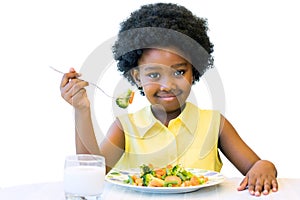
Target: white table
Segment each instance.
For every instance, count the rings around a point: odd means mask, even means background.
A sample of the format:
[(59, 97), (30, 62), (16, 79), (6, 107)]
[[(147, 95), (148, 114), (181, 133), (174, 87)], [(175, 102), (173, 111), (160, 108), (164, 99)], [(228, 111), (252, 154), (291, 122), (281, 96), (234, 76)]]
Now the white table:
[[(103, 195), (103, 199), (116, 200), (134, 200), (138, 199), (145, 200), (143, 199), (152, 200), (174, 200), (178, 199), (182, 200), (191, 199), (219, 200), (228, 199), (232, 200), (249, 199), (253, 199), (296, 200), (300, 199), (300, 179), (286, 179), (282, 178), (278, 179), (279, 183), (279, 192), (273, 192), (266, 196), (263, 195), (258, 198), (250, 195), (247, 190), (239, 192), (236, 189), (242, 178), (231, 178), (224, 181), (224, 182), (218, 185), (200, 189), (200, 190), (193, 192), (181, 194), (154, 194), (137, 192), (118, 186), (106, 183)], [(61, 182), (56, 182), (52, 183), (44, 183), (11, 187), (0, 189), (0, 200), (64, 200), (63, 183)]]

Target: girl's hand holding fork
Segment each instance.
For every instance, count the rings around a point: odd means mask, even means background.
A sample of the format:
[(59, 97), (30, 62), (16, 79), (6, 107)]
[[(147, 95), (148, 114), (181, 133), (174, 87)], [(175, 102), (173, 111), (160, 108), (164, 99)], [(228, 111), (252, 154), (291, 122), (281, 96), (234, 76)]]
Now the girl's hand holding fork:
[(77, 73), (74, 68), (70, 68), (69, 72), (64, 74), (63, 78), (62, 78), (60, 86), (61, 96), (70, 104), (76, 109), (89, 109), (90, 107), (90, 102), (87, 96), (87, 95), (86, 91), (84, 87), (89, 86), (88, 82), (78, 79), (79, 76), (80, 78), (80, 73)]

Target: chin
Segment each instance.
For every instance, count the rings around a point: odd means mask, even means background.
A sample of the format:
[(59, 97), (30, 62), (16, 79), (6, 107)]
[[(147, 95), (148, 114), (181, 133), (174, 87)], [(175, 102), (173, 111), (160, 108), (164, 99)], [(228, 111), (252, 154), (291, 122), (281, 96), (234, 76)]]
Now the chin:
[[(155, 104), (157, 107), (161, 107), (164, 111), (168, 113), (168, 112), (172, 112), (177, 111), (182, 108), (183, 105), (180, 105), (178, 101), (174, 102), (167, 102), (163, 101), (165, 102), (160, 102), (156, 104)], [(153, 105), (155, 105), (153, 104), (151, 104)]]

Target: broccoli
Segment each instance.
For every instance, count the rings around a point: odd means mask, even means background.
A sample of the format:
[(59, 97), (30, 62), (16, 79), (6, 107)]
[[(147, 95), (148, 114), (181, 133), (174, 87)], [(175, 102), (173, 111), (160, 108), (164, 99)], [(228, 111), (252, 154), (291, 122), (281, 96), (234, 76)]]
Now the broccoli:
[(148, 165), (143, 164), (143, 165), (140, 166), (141, 172), (141, 174), (142, 176), (149, 173), (153, 173), (152, 172), (153, 169)]
[(129, 89), (124, 93), (123, 93), (116, 98), (116, 103), (120, 108), (124, 108), (124, 109), (128, 107), (128, 106), (132, 101), (133, 95), (132, 97), (133, 91)]
[(175, 165), (172, 169), (172, 174), (175, 175), (176, 175), (181, 172), (184, 171), (183, 167), (182, 167), (179, 165)]
[(186, 180), (190, 180), (193, 175), (192, 173), (186, 170), (180, 165), (175, 165), (172, 169), (171, 174), (172, 172), (172, 176), (173, 175), (180, 177), (181, 180), (184, 181)]
[(165, 181), (161, 179), (154, 176), (153, 174), (149, 173), (147, 175), (146, 173), (143, 177), (142, 175), (143, 182), (143, 186), (154, 187), (163, 187), (165, 185)]
[(152, 174), (148, 173), (146, 175), (145, 173), (142, 177), (143, 181), (143, 185), (146, 186), (148, 186), (151, 181), (155, 178)]

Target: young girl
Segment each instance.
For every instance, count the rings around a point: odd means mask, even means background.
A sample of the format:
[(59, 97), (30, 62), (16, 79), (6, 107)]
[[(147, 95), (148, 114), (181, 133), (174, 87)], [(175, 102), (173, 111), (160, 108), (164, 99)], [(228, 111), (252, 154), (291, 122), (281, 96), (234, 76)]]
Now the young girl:
[[(123, 168), (138, 167), (142, 164), (152, 164), (159, 167), (168, 164), (176, 164), (181, 163), (184, 167), (203, 168), (210, 170), (220, 171), (222, 166), (218, 150), (222, 152), (245, 177), (237, 190), (243, 190), (248, 187), (250, 194), (258, 196), (262, 193), (267, 194), (278, 189), (276, 167), (269, 161), (260, 159), (244, 142), (227, 119), (216, 110), (202, 110), (195, 105), (186, 101), (191, 91), (191, 87), (203, 74), (209, 68), (213, 66), (213, 59), (211, 55), (213, 51), (213, 47), (207, 35), (207, 29), (206, 20), (194, 15), (184, 7), (174, 4), (157, 3), (143, 6), (138, 10), (132, 13), (128, 19), (121, 23), (118, 39), (113, 47), (113, 52), (118, 64), (118, 70), (122, 72), (129, 82), (137, 86), (141, 93), (146, 96), (151, 105), (133, 113), (117, 116), (104, 139), (99, 146), (96, 140), (91, 117), (90, 103), (84, 88), (89, 84), (77, 78), (79, 74), (72, 68), (62, 79), (60, 87), (62, 97), (75, 108), (76, 132), (76, 147), (77, 153), (99, 154), (105, 157), (108, 171), (113, 167)], [(191, 42), (178, 35), (180, 33), (192, 38), (201, 48), (195, 48)], [(174, 35), (166, 31), (161, 31), (161, 28), (174, 31)], [(147, 27), (158, 27), (158, 32)], [(129, 32), (137, 28), (138, 32)]]

